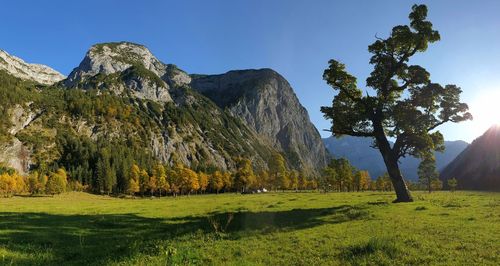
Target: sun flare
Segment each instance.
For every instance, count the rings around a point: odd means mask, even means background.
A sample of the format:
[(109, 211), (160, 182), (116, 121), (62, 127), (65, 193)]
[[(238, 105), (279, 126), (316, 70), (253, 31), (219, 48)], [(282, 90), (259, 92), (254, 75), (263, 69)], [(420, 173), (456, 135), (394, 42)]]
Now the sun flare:
[(500, 126), (500, 89), (489, 89), (491, 90), (486, 90), (480, 93), (478, 97), (471, 102), (470, 107), (470, 111), (473, 116), (473, 120), (470, 126), (470, 130), (474, 132), (478, 136), (485, 132), (489, 128), (494, 125)]

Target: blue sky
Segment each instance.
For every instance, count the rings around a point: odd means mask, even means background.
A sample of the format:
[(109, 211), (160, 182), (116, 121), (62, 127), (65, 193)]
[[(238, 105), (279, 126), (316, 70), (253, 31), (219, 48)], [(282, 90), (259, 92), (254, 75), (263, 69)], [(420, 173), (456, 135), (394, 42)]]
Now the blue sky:
[[(367, 46), (374, 41), (375, 34), (384, 38), (395, 25), (408, 23), (407, 15), (415, 1), (322, 1), (266, 0), (162, 1), (104, 1), (32, 1), (16, 0), (2, 3), (2, 17), (3, 25), (0, 29), (0, 48), (29, 62), (46, 64), (67, 75), (81, 60), (88, 48), (94, 43), (125, 40), (144, 44), (163, 62), (176, 64), (187, 72), (213, 74), (235, 69), (262, 68), (267, 67), (275, 69), (291, 83), (301, 102), (308, 110), (312, 120), (324, 137), (329, 134), (321, 130), (329, 127), (329, 122), (324, 120), (319, 110), (320, 106), (330, 104), (334, 93), (322, 79), (322, 73), (331, 57), (344, 62), (351, 73), (358, 77), (361, 87), (372, 68), (368, 63)], [(500, 122), (500, 109), (493, 100), (495, 95), (500, 97), (500, 1), (419, 1), (429, 6), (429, 18), (441, 33), (442, 41), (431, 46), (427, 53), (417, 56), (412, 63), (422, 64), (431, 74), (431, 80), (444, 84), (453, 83), (462, 87), (464, 100), (472, 105), (474, 115), (481, 114), (476, 121), (440, 127), (447, 140), (463, 139), (469, 142), (486, 130), (492, 120)]]

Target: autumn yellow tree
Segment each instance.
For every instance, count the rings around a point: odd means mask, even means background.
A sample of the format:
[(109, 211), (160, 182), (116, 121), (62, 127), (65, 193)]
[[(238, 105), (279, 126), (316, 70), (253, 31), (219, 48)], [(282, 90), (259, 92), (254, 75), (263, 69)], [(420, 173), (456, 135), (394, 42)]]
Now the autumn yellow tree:
[(221, 189), (223, 189), (224, 185), (224, 178), (223, 174), (219, 171), (215, 171), (210, 177), (209, 184), (209, 188), (213, 191), (214, 191), (218, 194)]
[(223, 178), (224, 188), (225, 192), (231, 190), (234, 184), (234, 177), (230, 172), (226, 171), (222, 173)]
[(163, 165), (159, 164), (155, 167), (155, 174), (157, 177), (158, 187), (159, 193), (160, 198), (164, 190), (167, 194), (169, 192), (170, 186), (167, 180), (166, 170), (165, 169)]
[(140, 191), (139, 180), (141, 171), (138, 165), (134, 164), (133, 164), (130, 171), (130, 175), (127, 186), (127, 194), (132, 195)]
[(256, 178), (254, 174), (252, 166), (250, 160), (243, 158), (238, 158), (237, 161), (237, 169), (235, 175), (234, 181), (234, 185), (237, 190), (242, 192), (246, 192), (250, 187), (256, 183)]
[(145, 169), (141, 169), (140, 171), (139, 180), (139, 186), (141, 195), (144, 196), (144, 194), (149, 188), (149, 181), (150, 177), (148, 173)]
[(264, 170), (262, 170), (257, 174), (256, 175), (256, 182), (255, 187), (261, 189), (266, 187), (269, 181), (269, 175), (268, 171)]
[(289, 182), (288, 176), (286, 172), (285, 160), (282, 155), (278, 153), (274, 153), (269, 164), (269, 169), (271, 178), (273, 181), (275, 190), (280, 188), (284, 190), (288, 188), (289, 184), (290, 180)]
[(0, 195), (4, 197), (12, 196), (14, 193), (15, 181), (12, 176), (7, 173), (2, 173), (4, 174), (0, 174)]
[(65, 170), (61, 168), (59, 168), (55, 173), (51, 173), (48, 178), (48, 180), (46, 186), (46, 193), (51, 195), (58, 194), (65, 192), (67, 188), (67, 174)]
[(198, 172), (198, 178), (199, 188), (202, 194), (203, 193), (206, 191), (206, 190), (208, 186), (209, 182), (209, 176), (205, 173), (204, 172), (200, 172), (199, 174)]

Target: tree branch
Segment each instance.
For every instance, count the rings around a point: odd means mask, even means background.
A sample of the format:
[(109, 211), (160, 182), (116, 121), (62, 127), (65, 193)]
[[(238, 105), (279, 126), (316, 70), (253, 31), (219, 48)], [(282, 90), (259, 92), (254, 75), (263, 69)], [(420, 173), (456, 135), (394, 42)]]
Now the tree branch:
[(445, 119), (433, 125), (427, 129), (427, 133), (428, 132), (432, 130), (445, 123), (450, 121), (449, 119)]
[(334, 133), (334, 134), (347, 135), (361, 137), (374, 137), (374, 133), (372, 132), (361, 132), (350, 129), (351, 130), (324, 130), (326, 131)]

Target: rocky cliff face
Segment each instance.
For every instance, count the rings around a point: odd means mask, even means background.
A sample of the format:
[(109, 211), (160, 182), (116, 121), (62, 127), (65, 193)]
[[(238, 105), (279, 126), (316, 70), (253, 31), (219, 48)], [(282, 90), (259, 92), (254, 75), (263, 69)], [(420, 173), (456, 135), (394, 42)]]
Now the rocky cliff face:
[(144, 46), (127, 42), (111, 43), (98, 44), (91, 47), (78, 67), (73, 70), (63, 84), (68, 87), (79, 87), (84, 89), (95, 88), (99, 88), (103, 89), (106, 84), (108, 89), (112, 90), (118, 94), (130, 92), (138, 98), (167, 102), (172, 100), (169, 91), (170, 89), (189, 84), (191, 80), (189, 76), (185, 72), (170, 64), (165, 64), (160, 61)]
[(14, 76), (22, 79), (34, 81), (41, 84), (48, 85), (53, 84), (64, 79), (65, 76), (49, 67), (44, 65), (27, 63), (21, 59), (17, 57), (10, 55), (6, 52), (0, 49), (0, 69), (2, 69)]
[(290, 165), (297, 169), (307, 169), (311, 171), (316, 171), (325, 165), (327, 160), (327, 153), (318, 131), (310, 121), (307, 111), (300, 103), (289, 83), (278, 73), (270, 69), (262, 69), (258, 70), (249, 70), (233, 71), (220, 75), (193, 75), (191, 86), (212, 100), (220, 107), (229, 109), (234, 116), (242, 119), (247, 125), (253, 129), (264, 139), (284, 154)]

